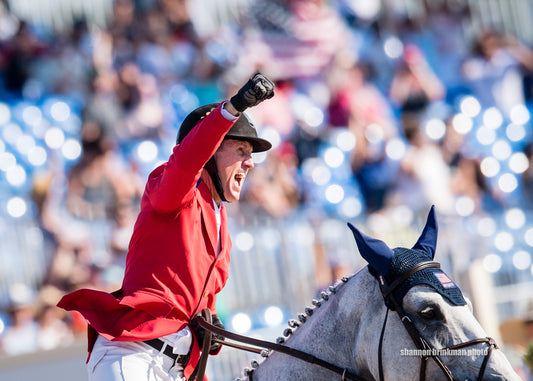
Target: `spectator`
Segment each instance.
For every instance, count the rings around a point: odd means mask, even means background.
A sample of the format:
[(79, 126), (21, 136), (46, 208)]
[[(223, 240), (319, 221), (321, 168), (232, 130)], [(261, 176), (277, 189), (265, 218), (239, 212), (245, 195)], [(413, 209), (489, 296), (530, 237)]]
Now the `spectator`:
[(472, 157), (464, 157), (460, 156), (450, 179), (450, 188), (453, 194), (457, 197), (462, 196), (467, 197), (474, 203), (475, 207), (474, 212), (478, 214), (486, 212), (493, 204), (492, 192), (480, 168), (481, 162), (478, 158)]
[(68, 95), (82, 104), (89, 94), (90, 88), (90, 77), (93, 69), (92, 54), (93, 56), (92, 43), (92, 36), (89, 31), (86, 22), (80, 20), (75, 23), (71, 32), (66, 35), (64, 42), (61, 42), (62, 48), (57, 54), (57, 62), (58, 68), (57, 72), (52, 76), (56, 83), (53, 86), (53, 91), (62, 94)]
[(81, 133), (82, 145), (82, 156), (77, 164), (71, 168), (68, 176), (67, 205), (72, 214), (84, 220), (95, 220), (111, 217), (116, 204), (118, 188), (120, 188), (114, 166), (115, 154), (112, 150), (111, 143), (108, 137), (104, 135), (104, 130), (97, 122), (89, 120), (84, 122)]
[(417, 117), (404, 119), (404, 133), (409, 143), (407, 151), (400, 164), (400, 169), (395, 185), (394, 194), (391, 198), (394, 204), (401, 204), (406, 205), (416, 213), (420, 213), (431, 205), (436, 205), (440, 213), (451, 214), (455, 211), (454, 198), (450, 188), (451, 174), (450, 168), (444, 160), (440, 149), (428, 139), (421, 127)]
[(86, 282), (88, 278), (90, 240), (88, 235), (84, 229), (80, 229), (78, 224), (72, 223), (65, 223), (66, 219), (59, 199), (61, 195), (57, 194), (58, 175), (50, 171), (35, 176), (31, 196), (36, 210), (38, 225), (43, 233), (44, 240), (43, 247), (44, 262), (46, 263), (46, 272), (43, 278), (43, 284), (68, 289), (74, 285)]
[(83, 111), (83, 119), (96, 122), (102, 129), (102, 133), (109, 137), (116, 138), (120, 144), (127, 139), (127, 135), (122, 136), (122, 132), (121, 125), (125, 116), (130, 109), (137, 101), (136, 94), (134, 94), (135, 87), (130, 87), (121, 82), (116, 72), (112, 69), (98, 69), (90, 85), (91, 90), (89, 95), (86, 100), (85, 107)]
[(508, 115), (512, 107), (518, 104), (524, 104), (524, 82), (522, 66), (530, 70), (533, 66), (533, 53), (528, 47), (522, 44), (515, 38), (511, 36), (505, 36), (494, 30), (487, 30), (480, 34), (475, 41), (470, 54), (462, 66), (462, 74), (472, 92), (479, 100), (484, 108), (496, 107), (502, 111), (504, 115)]
[(40, 43), (27, 23), (21, 22), (18, 30), (14, 38), (1, 47), (0, 68), (2, 73), (4, 88), (8, 93), (18, 97), (22, 95), (23, 89), (29, 80), (33, 78), (36, 61), (46, 53), (46, 47)]
[(10, 287), (10, 306), (8, 310), (10, 321), (3, 334), (0, 338), (0, 347), (2, 352), (8, 355), (16, 355), (34, 352), (38, 347), (38, 334), (39, 330), (38, 325), (35, 321), (35, 309), (33, 291), (27, 286), (21, 283), (17, 283)]
[(136, 49), (142, 35), (142, 30), (138, 24), (139, 19), (136, 17), (135, 8), (135, 2), (132, 0), (116, 0), (113, 5), (113, 16), (111, 21), (109, 30), (113, 53), (115, 67), (120, 67), (125, 63), (135, 61), (136, 57)]
[(367, 81), (367, 65), (355, 65), (346, 67), (337, 66), (332, 73), (331, 81), (338, 81), (336, 86), (332, 86), (336, 91), (330, 108), (331, 112), (336, 111), (337, 123), (347, 118), (347, 126), (356, 138), (356, 147), (351, 154), (351, 169), (360, 186), (368, 212), (379, 210), (384, 206), (388, 190), (395, 177), (397, 166), (386, 154), (386, 146), (389, 141), (399, 135), (390, 105), (382, 93), (371, 83)]
[(446, 128), (445, 134), (440, 142), (440, 146), (443, 158), (448, 165), (452, 167), (455, 167), (462, 156), (464, 156), (467, 150), (468, 140), (466, 134), (458, 132), (453, 124), (453, 118), (448, 118), (444, 121)]
[(468, 21), (471, 17), (471, 10), (468, 2), (456, 2), (446, 1), (440, 2), (426, 1), (428, 16), (428, 20), (426, 26), (429, 30), (432, 36), (432, 51), (434, 54), (431, 62), (436, 74), (446, 88), (446, 92), (449, 100), (454, 100), (452, 99), (463, 91), (464, 84), (459, 74), (461, 66), (468, 53), (468, 48), (464, 41), (465, 36), (469, 34), (469, 25)]
[(395, 70), (390, 89), (389, 95), (400, 113), (401, 117), (411, 118), (412, 116), (423, 117), (426, 110), (431, 103), (444, 99), (445, 95), (445, 88), (432, 69), (429, 65), (424, 54), (420, 48), (413, 44), (407, 44), (404, 49), (403, 55)]
[(465, 135), (458, 132), (454, 127), (451, 118), (446, 121), (446, 133), (440, 144), (441, 152), (444, 160), (449, 167), (451, 172), (450, 183), (451, 190), (455, 198), (463, 196), (467, 197), (474, 203), (475, 207), (474, 213), (482, 213), (495, 206), (496, 201), (496, 195), (494, 194), (481, 170), (481, 159), (469, 153), (466, 146), (467, 140)]
[(132, 141), (143, 139), (150, 139), (156, 141), (161, 141), (163, 133), (163, 108), (158, 87), (156, 78), (151, 74), (138, 72), (136, 78), (134, 78), (134, 84), (130, 89), (130, 93), (135, 94), (138, 98), (130, 105), (129, 112), (125, 115), (116, 132), (120, 136), (121, 140)]
[(73, 332), (64, 320), (65, 313), (54, 306), (61, 295), (61, 291), (53, 286), (44, 286), (39, 293), (39, 298), (37, 306), (36, 321), (38, 325), (37, 345), (40, 349), (47, 350), (53, 349), (58, 347), (72, 345), (74, 338)]
[(270, 154), (269, 159), (264, 165), (256, 167), (254, 171), (250, 173), (246, 190), (243, 198), (254, 211), (263, 213), (275, 219), (282, 218), (290, 213), (298, 207), (301, 200), (301, 196), (298, 188), (297, 165), (298, 164), (294, 146), (286, 142)]
[(73, 218), (74, 222), (84, 229), (86, 237), (90, 237), (91, 246), (89, 252), (89, 257), (82, 260), (89, 266), (95, 265), (104, 266), (112, 259), (109, 247), (111, 237), (110, 226), (116, 212), (116, 206), (122, 203), (130, 205), (138, 195), (138, 188), (133, 184), (125, 181), (128, 174), (128, 170), (111, 139), (97, 122), (88, 119), (83, 125), (81, 135), (83, 151), (80, 160), (69, 170), (66, 197), (67, 207)]

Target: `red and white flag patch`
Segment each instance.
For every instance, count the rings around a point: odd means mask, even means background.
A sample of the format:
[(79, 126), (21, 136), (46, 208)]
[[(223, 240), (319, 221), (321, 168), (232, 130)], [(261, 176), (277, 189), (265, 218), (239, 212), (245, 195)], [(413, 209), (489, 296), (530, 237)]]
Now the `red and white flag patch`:
[(456, 287), (452, 280), (444, 273), (442, 272), (434, 272), (433, 274), (444, 288), (451, 288)]

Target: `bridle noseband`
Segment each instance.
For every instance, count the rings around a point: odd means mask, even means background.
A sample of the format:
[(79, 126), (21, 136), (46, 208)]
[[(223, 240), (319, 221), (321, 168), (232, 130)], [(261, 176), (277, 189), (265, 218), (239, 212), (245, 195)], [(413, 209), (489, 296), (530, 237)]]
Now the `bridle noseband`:
[(454, 351), (479, 344), (488, 344), (488, 350), (479, 371), (477, 379), (478, 381), (482, 380), (487, 365), (493, 349), (498, 347), (494, 339), (490, 337), (474, 339), (466, 342), (450, 346), (437, 350), (430, 345), (420, 333), (406, 313), (401, 304), (394, 295), (393, 292), (411, 276), (421, 270), (428, 268), (440, 268), (440, 263), (431, 261), (425, 261), (414, 265), (404, 272), (399, 275), (389, 286), (382, 275), (378, 277), (380, 287), (387, 309), (380, 336), (378, 351), (378, 357), (379, 377), (380, 381), (384, 381), (382, 354), (383, 341), (388, 314), (391, 307), (398, 313), (401, 321), (416, 347), (424, 354), (421, 356), (420, 377), (420, 381), (425, 380), (427, 364), (428, 359), (433, 359), (445, 375), (448, 380), (453, 381), (457, 380), (453, 375), (451, 371), (440, 358), (439, 353)]
[[(380, 287), (387, 309), (379, 340), (378, 355), (379, 381), (385, 381), (384, 377), (382, 356), (383, 340), (389, 312), (393, 308), (398, 314), (401, 321), (416, 347), (425, 354), (421, 356), (420, 381), (425, 380), (427, 364), (427, 360), (431, 358), (441, 369), (449, 381), (458, 381), (441, 359), (438, 353), (458, 350), (479, 344), (487, 344), (488, 348), (476, 380), (481, 381), (493, 349), (498, 349), (496, 342), (490, 337), (474, 339), (466, 342), (453, 345), (437, 350), (430, 345), (420, 333), (410, 319), (398, 300), (394, 296), (393, 291), (401, 285), (412, 275), (423, 269), (430, 268), (440, 268), (440, 263), (431, 261), (417, 263), (402, 273), (389, 285), (382, 276), (378, 277)], [(341, 381), (349, 380), (360, 381), (366, 380), (349, 369), (331, 363), (315, 356), (288, 346), (261, 340), (237, 334), (220, 328), (209, 323), (203, 319), (198, 319), (198, 324), (206, 330), (234, 341), (283, 353), (301, 360), (330, 370), (341, 376)], [(216, 339), (221, 344), (256, 353), (263, 353), (263, 350)], [(248, 376), (250, 381), (253, 381), (253, 372), (249, 372)]]

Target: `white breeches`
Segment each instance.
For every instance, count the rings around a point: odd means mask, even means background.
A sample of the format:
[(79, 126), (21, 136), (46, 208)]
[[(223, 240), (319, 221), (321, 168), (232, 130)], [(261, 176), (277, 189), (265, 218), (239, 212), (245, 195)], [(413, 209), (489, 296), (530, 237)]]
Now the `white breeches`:
[(89, 381), (186, 381), (183, 372), (183, 367), (174, 363), (173, 359), (153, 348), (147, 344), (142, 342), (128, 342), (110, 341), (99, 335), (90, 356), (87, 366), (89, 377)]

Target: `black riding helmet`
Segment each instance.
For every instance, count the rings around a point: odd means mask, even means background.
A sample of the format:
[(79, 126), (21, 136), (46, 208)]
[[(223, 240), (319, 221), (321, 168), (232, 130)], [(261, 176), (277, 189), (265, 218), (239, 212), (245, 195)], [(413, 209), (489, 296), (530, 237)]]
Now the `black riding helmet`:
[[(252, 123), (243, 112), (223, 139), (232, 139), (246, 141), (251, 144), (254, 152), (263, 152), (269, 150), (273, 145), (266, 140), (258, 137), (256, 130)], [(183, 120), (178, 133), (176, 144), (179, 144), (185, 137), (198, 123), (202, 119), (219, 106), (220, 103), (212, 103), (198, 108), (194, 110)], [(205, 166), (212, 179), (216, 189), (222, 201), (227, 201), (224, 195), (222, 184), (218, 172), (214, 156), (209, 159)]]

